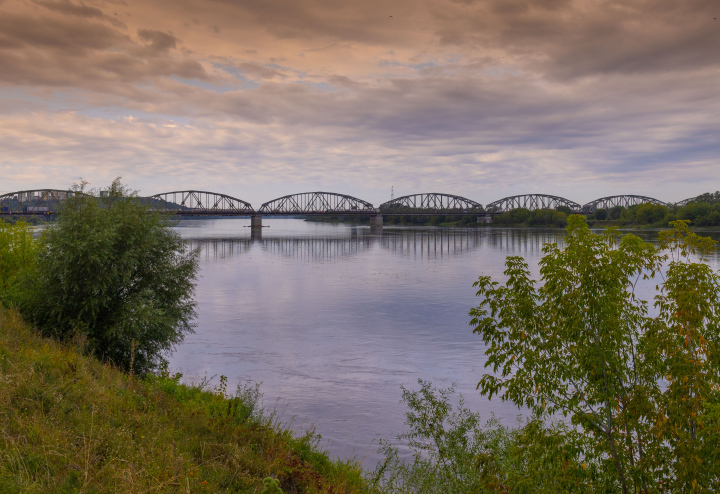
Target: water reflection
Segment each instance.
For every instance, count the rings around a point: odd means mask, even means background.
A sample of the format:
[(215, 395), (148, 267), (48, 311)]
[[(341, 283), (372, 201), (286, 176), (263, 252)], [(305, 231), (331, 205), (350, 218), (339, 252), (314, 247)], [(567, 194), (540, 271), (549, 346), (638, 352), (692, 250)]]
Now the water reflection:
[[(252, 245), (256, 245), (268, 254), (311, 262), (324, 262), (348, 258), (369, 251), (375, 245), (393, 254), (421, 259), (443, 259), (462, 256), (476, 250), (488, 248), (510, 255), (532, 258), (542, 256), (544, 244), (555, 244), (564, 248), (565, 231), (561, 230), (497, 229), (408, 228), (402, 229), (383, 228), (376, 230), (365, 227), (354, 227), (325, 236), (288, 234), (257, 236), (233, 236), (217, 238), (187, 238), (188, 246), (193, 249), (200, 248), (201, 258), (206, 261), (231, 258), (235, 256), (250, 253)], [(657, 231), (631, 232), (652, 243), (657, 240)], [(716, 251), (709, 256), (711, 261), (720, 261), (720, 253)], [(710, 237), (718, 237), (717, 232), (709, 232)]]
[(433, 228), (395, 229), (385, 228), (375, 232), (370, 228), (355, 227), (343, 232), (336, 232), (327, 236), (303, 236), (295, 235), (271, 236), (266, 233), (264, 238), (242, 236), (217, 238), (187, 238), (188, 246), (194, 249), (199, 247), (203, 260), (224, 259), (250, 252), (252, 246), (257, 245), (267, 254), (314, 262), (323, 262), (351, 257), (368, 251), (376, 246), (393, 254), (421, 259), (443, 259), (461, 256), (479, 249), (488, 248), (502, 251), (509, 255), (534, 256), (542, 253), (542, 246), (547, 243), (563, 243), (564, 231), (534, 231), (506, 229), (501, 230)]

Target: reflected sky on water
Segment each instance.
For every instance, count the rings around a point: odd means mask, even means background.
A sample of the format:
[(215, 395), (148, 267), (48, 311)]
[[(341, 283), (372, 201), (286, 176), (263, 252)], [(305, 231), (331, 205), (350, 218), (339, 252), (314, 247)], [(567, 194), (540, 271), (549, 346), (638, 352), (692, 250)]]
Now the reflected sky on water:
[[(266, 407), (279, 406), (286, 420), (296, 417), (296, 426), (314, 424), (330, 452), (340, 457), (358, 456), (368, 468), (376, 464), (377, 438), (391, 439), (404, 430), (405, 408), (400, 402), (402, 385), (417, 390), (417, 379), (430, 380), (443, 388), (454, 382), (469, 406), (489, 418), (492, 413), (511, 425), (520, 412), (513, 405), (479, 397), (475, 388), (484, 371), (484, 344), (470, 329), (468, 312), (476, 303), (474, 282), (481, 273), (503, 282), (504, 259), (509, 255), (524, 256), (536, 276), (544, 242), (562, 242), (564, 230), (475, 228), (385, 227), (379, 233), (367, 227), (308, 222), (298, 219), (265, 219), (261, 238), (251, 238), (248, 218), (183, 220), (175, 227), (191, 246), (200, 249), (201, 276), (197, 284), (198, 328), (170, 357), (171, 368), (188, 376), (227, 375), (232, 386), (245, 378), (261, 383)], [(658, 232), (641, 232), (646, 241), (654, 239)], [(710, 261), (718, 269), (718, 256)]]

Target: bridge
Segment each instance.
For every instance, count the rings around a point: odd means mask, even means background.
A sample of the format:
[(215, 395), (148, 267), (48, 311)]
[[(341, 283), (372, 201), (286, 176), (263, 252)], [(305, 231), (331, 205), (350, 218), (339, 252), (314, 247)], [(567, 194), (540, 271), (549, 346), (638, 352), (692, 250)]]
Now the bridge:
[[(152, 211), (179, 216), (250, 216), (253, 229), (262, 228), (262, 217), (286, 216), (353, 215), (367, 216), (371, 226), (383, 226), (383, 216), (436, 216), (441, 215), (464, 216), (476, 216), (478, 222), (491, 222), (493, 216), (521, 208), (530, 210), (547, 209), (557, 209), (580, 214), (591, 214), (599, 209), (607, 209), (619, 206), (626, 207), (640, 204), (673, 205), (651, 197), (636, 195), (618, 195), (599, 198), (583, 205), (563, 197), (545, 194), (529, 194), (509, 196), (489, 203), (484, 207), (479, 202), (457, 195), (434, 192), (413, 194), (396, 198), (382, 204), (376, 208), (369, 202), (349, 195), (331, 192), (306, 192), (286, 195), (264, 203), (256, 211), (249, 202), (229, 195), (215, 192), (195, 190), (183, 190), (161, 193), (138, 199), (147, 203)], [(7, 193), (0, 196), (0, 216), (17, 215), (29, 216), (58, 214), (63, 201), (81, 194), (77, 191), (56, 189), (35, 189)], [(695, 198), (680, 202), (691, 202)]]
[(476, 214), (483, 211), (482, 205), (470, 199), (454, 195), (438, 193), (423, 193), (403, 196), (384, 203), (379, 206), (379, 211), (384, 214), (421, 214), (425, 215), (430, 214), (466, 214), (464, 213)]
[(496, 214), (508, 212), (514, 209), (524, 208), (529, 210), (544, 209), (557, 209), (560, 207), (564, 207), (573, 212), (581, 210), (581, 205), (575, 202), (558, 196), (541, 194), (526, 194), (507, 197), (493, 202), (487, 205), (487, 211)]
[(600, 198), (583, 205), (581, 211), (586, 214), (590, 214), (593, 213), (599, 209), (610, 209), (614, 207), (620, 207), (627, 208), (635, 205), (646, 204), (651, 204), (667, 206), (671, 205), (650, 197), (635, 195), (622, 195), (618, 196), (611, 196)]
[(251, 215), (255, 213), (250, 203), (227, 195), (211, 192), (194, 190), (169, 192), (153, 195), (148, 198), (152, 210), (163, 212), (169, 212), (179, 215), (209, 216), (214, 215)]

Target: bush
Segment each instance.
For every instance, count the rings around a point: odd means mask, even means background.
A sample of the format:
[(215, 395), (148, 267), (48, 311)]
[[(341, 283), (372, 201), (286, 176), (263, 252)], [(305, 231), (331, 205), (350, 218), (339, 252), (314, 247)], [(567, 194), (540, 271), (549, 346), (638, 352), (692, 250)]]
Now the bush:
[(74, 339), (83, 343), (88, 351), (103, 360), (108, 360), (124, 369), (145, 373), (155, 369), (163, 360), (161, 355), (183, 340), (184, 335), (193, 330), (191, 322), (195, 315), (195, 304), (192, 299), (197, 268), (197, 253), (186, 249), (178, 234), (169, 228), (168, 220), (150, 211), (116, 179), (108, 190), (107, 197), (79, 194), (64, 201), (58, 221), (43, 233), (38, 261), (38, 274), (32, 282), (32, 288), (20, 304), (25, 316), (36, 324), (42, 333), (61, 339)]
[[(384, 493), (393, 494), (437, 493), (489, 493), (508, 492), (547, 493), (588, 491), (597, 470), (596, 463), (590, 457), (582, 457), (582, 438), (560, 422), (547, 425), (536, 419), (530, 420), (516, 428), (505, 427), (493, 417), (483, 425), (480, 415), (465, 407), (462, 396), (455, 400), (454, 386), (446, 389), (436, 389), (428, 382), (419, 380), (420, 390), (412, 391), (403, 388), (403, 400), (408, 406), (406, 425), (411, 429), (397, 438), (406, 441), (413, 455), (411, 461), (403, 461), (397, 447), (385, 441), (381, 441), (380, 453), (385, 457), (373, 473), (372, 483)], [(457, 406), (453, 407), (452, 401), (458, 401)]]
[(31, 230), (27, 224), (21, 221), (14, 224), (9, 224), (0, 219), (0, 301), (10, 305), (17, 296), (17, 291), (22, 289), (21, 278), (33, 278), (36, 267), (38, 248), (38, 241), (34, 238)]
[(607, 219), (608, 215), (608, 211), (605, 209), (599, 209), (595, 211), (595, 218), (598, 220), (602, 221)]
[[(690, 231), (685, 221), (673, 222), (674, 230), (659, 232), (659, 249), (631, 234), (619, 238), (612, 229), (601, 235), (592, 234), (581, 216), (570, 216), (564, 251), (554, 244), (546, 244), (540, 266), (541, 281), (531, 279), (528, 266), (521, 257), (507, 257), (504, 286), (483, 275), (476, 284), (482, 303), (471, 311), (473, 330), (482, 336), (491, 373), (484, 374), (478, 386), (482, 394), (508, 400), (541, 416), (552, 417), (559, 413), (569, 417), (576, 431), (586, 437), (585, 457), (599, 459), (599, 473), (608, 490), (626, 492), (717, 492), (720, 487), (720, 459), (717, 454), (720, 432), (720, 276), (705, 263), (715, 243)], [(649, 303), (635, 296), (638, 279), (663, 278), (657, 285), (654, 316), (650, 314)]]

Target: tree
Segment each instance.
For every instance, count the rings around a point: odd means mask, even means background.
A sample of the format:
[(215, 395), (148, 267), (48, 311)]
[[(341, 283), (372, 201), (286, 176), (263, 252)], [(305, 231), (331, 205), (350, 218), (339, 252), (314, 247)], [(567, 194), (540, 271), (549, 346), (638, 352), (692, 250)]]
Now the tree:
[(620, 219), (622, 211), (625, 209), (623, 206), (613, 206), (615, 207), (611, 207), (608, 211), (608, 215), (611, 220), (616, 220)]
[(602, 221), (608, 218), (608, 211), (605, 209), (597, 209), (595, 212), (595, 218), (598, 220)]
[[(163, 361), (162, 354), (181, 342), (185, 334), (193, 331), (192, 320), (195, 316), (195, 304), (192, 298), (197, 270), (197, 252), (187, 250), (179, 235), (170, 228), (166, 218), (154, 213), (116, 179), (103, 198), (81, 193), (65, 200), (57, 223), (46, 230), (41, 240), (42, 247), (38, 259), (38, 274), (29, 295), (21, 306), (24, 312), (44, 334), (64, 339), (74, 338), (85, 341), (90, 352), (123, 368), (143, 373), (153, 370)], [(85, 184), (81, 184), (77, 191), (82, 192)]]
[(13, 300), (17, 295), (16, 291), (21, 289), (20, 285), (24, 275), (35, 272), (38, 243), (34, 237), (31, 229), (23, 220), (13, 224), (9, 224), (0, 219), (0, 301), (13, 304)]
[(646, 203), (641, 205), (633, 206), (636, 208), (635, 217), (638, 224), (653, 224), (662, 222), (663, 220), (670, 212), (668, 206)]
[[(471, 324), (487, 345), (487, 364), (494, 372), (483, 375), (478, 387), (485, 396), (495, 395), (529, 409), (538, 416), (570, 415), (572, 425), (589, 439), (585, 457), (597, 460), (606, 487), (624, 492), (702, 492), (720, 487), (720, 460), (714, 450), (718, 440), (718, 404), (720, 400), (720, 280), (704, 261), (713, 243), (692, 233), (685, 222), (673, 222), (674, 230), (661, 233), (658, 249), (631, 234), (619, 238), (612, 228), (602, 235), (592, 234), (581, 216), (570, 216), (565, 250), (554, 244), (545, 245), (539, 283), (532, 279), (527, 265), (521, 257), (507, 257), (504, 286), (482, 275), (476, 284), (482, 303), (471, 311)], [(636, 297), (635, 288), (639, 280), (661, 277), (655, 302), (657, 316), (650, 317), (649, 303)], [(691, 256), (699, 256), (700, 262), (693, 261)]]

